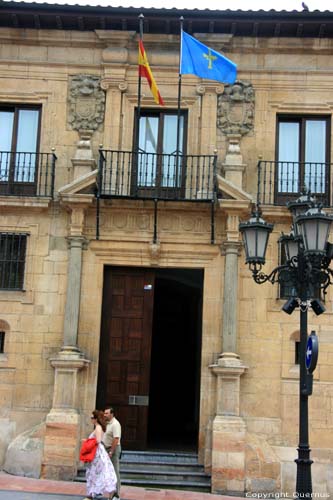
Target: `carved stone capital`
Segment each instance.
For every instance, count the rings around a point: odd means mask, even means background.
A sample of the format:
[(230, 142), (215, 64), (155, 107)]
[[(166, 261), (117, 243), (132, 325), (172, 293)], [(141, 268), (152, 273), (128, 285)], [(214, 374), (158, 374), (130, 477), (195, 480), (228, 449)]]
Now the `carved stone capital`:
[(79, 248), (83, 250), (85, 250), (88, 248), (89, 240), (82, 236), (69, 236), (66, 238), (67, 240), (68, 247), (69, 249), (74, 248)]
[(70, 236), (81, 237), (83, 233), (84, 228), (85, 212), (86, 207), (78, 206), (72, 206), (71, 209), (70, 231)]
[(196, 87), (196, 93), (199, 95), (204, 95), (207, 93), (213, 93), (218, 95), (222, 94), (224, 90), (224, 86), (221, 84), (217, 85), (216, 83), (214, 84), (210, 84), (206, 83), (208, 84), (201, 84)]
[(243, 245), (244, 244), (240, 241), (223, 241), (220, 247), (221, 251), (221, 255), (225, 255), (233, 253), (240, 257)]
[(106, 91), (110, 88), (114, 88), (119, 90), (122, 93), (126, 92), (128, 88), (128, 84), (127, 82), (123, 80), (119, 81), (119, 79), (115, 79), (108, 77), (106, 77), (101, 80), (101, 88), (105, 91)]

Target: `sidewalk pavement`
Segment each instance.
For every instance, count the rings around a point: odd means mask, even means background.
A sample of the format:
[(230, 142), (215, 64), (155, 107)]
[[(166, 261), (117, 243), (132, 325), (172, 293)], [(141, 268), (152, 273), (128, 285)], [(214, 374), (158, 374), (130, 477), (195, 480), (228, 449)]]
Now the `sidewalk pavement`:
[[(86, 491), (84, 483), (28, 478), (10, 475), (4, 472), (0, 472), (0, 500), (82, 500), (85, 496)], [(121, 500), (241, 500), (241, 497), (231, 497), (205, 493), (186, 491), (145, 488), (121, 486)]]

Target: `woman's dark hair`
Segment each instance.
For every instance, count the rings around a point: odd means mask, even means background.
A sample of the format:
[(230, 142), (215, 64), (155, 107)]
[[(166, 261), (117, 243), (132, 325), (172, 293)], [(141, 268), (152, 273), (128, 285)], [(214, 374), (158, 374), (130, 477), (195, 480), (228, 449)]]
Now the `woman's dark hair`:
[(92, 413), (93, 417), (97, 420), (97, 424), (98, 422), (101, 426), (104, 433), (106, 429), (106, 422), (104, 417), (104, 413), (103, 412), (98, 410), (93, 410)]

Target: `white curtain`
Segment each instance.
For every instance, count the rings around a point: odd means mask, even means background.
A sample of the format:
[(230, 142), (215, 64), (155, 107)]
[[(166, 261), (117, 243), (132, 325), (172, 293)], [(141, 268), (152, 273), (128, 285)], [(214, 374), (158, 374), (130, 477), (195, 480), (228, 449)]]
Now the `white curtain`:
[(278, 162), (279, 160), (278, 169), (279, 167), (278, 176), (278, 192), (298, 192), (299, 188), (299, 145), (300, 127), (298, 122), (279, 122), (279, 139)]

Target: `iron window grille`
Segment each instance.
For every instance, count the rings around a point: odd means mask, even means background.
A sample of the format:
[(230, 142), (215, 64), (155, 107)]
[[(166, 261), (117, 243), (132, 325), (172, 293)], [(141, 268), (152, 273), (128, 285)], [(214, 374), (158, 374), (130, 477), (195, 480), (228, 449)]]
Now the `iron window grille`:
[(299, 365), (300, 363), (300, 341), (296, 341), (295, 344), (295, 365)]
[(0, 234), (0, 289), (5, 290), (23, 290), (26, 255), (27, 233), (12, 233), (4, 232)]
[(0, 333), (0, 354), (3, 354), (4, 353), (5, 337), (5, 333), (6, 332), (2, 331)]

